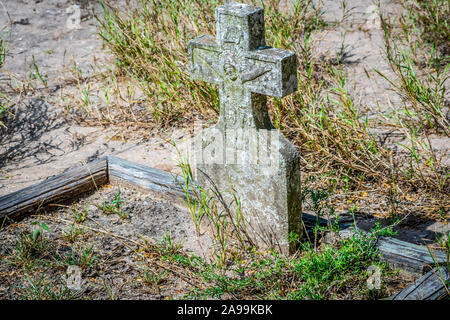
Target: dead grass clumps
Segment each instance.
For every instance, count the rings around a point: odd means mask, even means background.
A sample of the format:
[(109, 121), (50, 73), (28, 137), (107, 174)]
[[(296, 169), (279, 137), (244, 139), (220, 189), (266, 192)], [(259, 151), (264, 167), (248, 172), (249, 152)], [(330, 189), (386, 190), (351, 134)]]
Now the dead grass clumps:
[[(421, 60), (402, 49), (386, 19), (382, 17), (386, 43), (386, 57), (400, 81), (385, 77), (405, 100), (404, 108), (375, 119), (368, 119), (366, 107), (358, 105), (348, 91), (346, 68), (338, 51), (334, 57), (319, 57), (312, 54), (317, 41), (315, 31), (336, 27), (323, 22), (321, 7), (308, 0), (297, 0), (287, 9), (276, 0), (248, 2), (265, 7), (266, 44), (293, 50), (298, 58), (299, 92), (283, 99), (269, 98), (270, 112), (274, 125), (286, 135), (301, 151), (302, 166), (307, 174), (304, 180), (312, 182), (311, 187), (344, 192), (364, 192), (375, 189), (386, 204), (382, 210), (396, 214), (404, 209), (409, 212), (426, 208), (426, 212), (442, 217), (446, 216), (448, 205), (445, 195), (449, 190), (448, 169), (442, 167), (439, 155), (435, 153), (427, 137), (431, 133), (448, 135), (446, 79), (447, 71), (439, 50), (432, 50), (427, 59)], [(218, 117), (218, 90), (209, 84), (190, 80), (188, 69), (187, 41), (201, 34), (215, 34), (214, 9), (221, 1), (158, 1), (140, 0), (136, 7), (120, 8), (105, 3), (103, 13), (97, 16), (100, 35), (115, 58), (115, 67), (95, 78), (83, 78), (77, 71), (73, 74), (81, 94), (72, 96), (83, 106), (77, 112), (83, 115), (81, 121), (96, 123), (142, 127), (181, 125), (199, 118), (210, 121)], [(405, 3), (406, 13), (396, 25), (395, 34), (408, 43), (420, 43), (414, 48), (426, 47), (432, 39), (439, 41), (445, 38), (446, 18), (433, 17), (434, 8), (430, 0), (428, 5)], [(407, 138), (400, 143), (385, 145), (373, 131), (381, 127), (398, 132)], [(407, 205), (406, 195), (416, 199), (422, 198), (424, 191), (426, 195), (420, 204)], [(425, 21), (436, 23), (436, 27), (424, 26)], [(410, 41), (413, 31), (404, 30), (416, 30), (415, 41)], [(433, 36), (425, 37), (431, 31)]]

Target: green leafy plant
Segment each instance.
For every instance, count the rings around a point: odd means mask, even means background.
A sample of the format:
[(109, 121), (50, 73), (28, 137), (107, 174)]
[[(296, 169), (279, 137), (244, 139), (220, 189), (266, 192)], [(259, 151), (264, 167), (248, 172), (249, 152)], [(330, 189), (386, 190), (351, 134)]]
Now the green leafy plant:
[(253, 241), (246, 231), (246, 224), (243, 213), (241, 209), (239, 196), (232, 189), (230, 193), (232, 200), (230, 203), (225, 203), (224, 196), (215, 186), (207, 189), (195, 184), (190, 165), (187, 159), (179, 160), (178, 165), (182, 173), (183, 183), (179, 183), (184, 192), (185, 198), (185, 202), (191, 214), (197, 233), (200, 234), (200, 223), (204, 218), (213, 236), (214, 253), (217, 263), (224, 266), (229, 259), (240, 251), (244, 251), (255, 246)]
[(43, 222), (35, 221), (31, 224), (35, 226), (31, 232), (22, 232), (18, 237), (16, 241), (15, 247), (9, 254), (7, 262), (17, 266), (21, 266), (27, 269), (32, 268), (36, 263), (39, 258), (45, 255), (49, 247), (48, 241), (43, 235), (44, 231), (49, 231), (49, 227)]
[(35, 79), (40, 80), (45, 87), (47, 87), (48, 81), (48, 77), (44, 74), (42, 74), (35, 60), (34, 56), (32, 56), (32, 61), (30, 65), (30, 68), (31, 70), (29, 74), (30, 79)]
[(65, 265), (66, 266), (75, 265), (83, 269), (87, 269), (92, 267), (98, 262), (97, 258), (93, 249), (93, 245), (86, 247), (80, 247), (72, 246), (71, 251), (59, 260), (59, 264)]
[(6, 39), (8, 35), (7, 33), (5, 36), (0, 35), (0, 68), (2, 67), (6, 58), (7, 50), (7, 44)]
[(76, 225), (74, 222), (68, 230), (63, 230), (63, 235), (69, 242), (74, 243), (78, 237), (84, 233), (84, 229), (83, 228)]
[(44, 222), (35, 221), (31, 223), (35, 226), (31, 235), (31, 239), (35, 242), (42, 237), (44, 231), (49, 231), (49, 229), (45, 222)]
[(398, 234), (398, 230), (394, 230), (394, 226), (393, 225), (389, 225), (385, 227), (384, 228), (380, 222), (375, 222), (375, 224), (372, 230), (371, 231), (374, 235), (379, 236), (390, 237), (394, 236)]
[(76, 208), (73, 209), (74, 217), (74, 218), (77, 223), (81, 223), (85, 221), (87, 217), (88, 213), (88, 206), (87, 204), (84, 210), (80, 210)]
[(387, 266), (380, 262), (375, 244), (375, 238), (370, 235), (357, 234), (349, 239), (343, 240), (337, 246), (323, 245), (319, 251), (308, 243), (303, 243), (301, 252), (296, 255), (287, 257), (273, 251), (265, 253), (253, 252), (243, 260), (235, 261), (226, 274), (221, 273), (216, 265), (208, 263), (197, 257), (189, 266), (196, 274), (200, 276), (206, 286), (202, 289), (196, 289), (187, 297), (194, 298), (205, 298), (209, 297), (220, 298), (230, 296), (239, 299), (250, 297), (261, 299), (334, 299), (344, 290), (347, 285), (357, 285), (359, 294), (370, 298), (376, 298), (382, 296), (383, 292), (382, 288), (378, 291), (369, 294), (366, 287), (369, 266), (377, 266), (383, 276)]
[(170, 230), (162, 236), (159, 242), (159, 244), (163, 254), (168, 256), (177, 254), (180, 250), (183, 244), (179, 243), (175, 243), (172, 238), (171, 230)]
[(120, 218), (124, 219), (128, 218), (128, 212), (124, 210), (123, 210), (122, 206), (124, 201), (121, 197), (121, 193), (120, 188), (117, 193), (114, 194), (114, 199), (109, 203), (108, 203), (104, 200), (103, 200), (101, 205), (97, 204), (95, 206), (100, 209), (100, 210), (106, 214), (117, 214)]
[(143, 270), (143, 278), (145, 283), (150, 284), (154, 286), (156, 286), (160, 285), (165, 282), (168, 271), (156, 272), (150, 269), (146, 266), (140, 268), (144, 269)]
[(74, 292), (69, 289), (63, 281), (59, 283), (49, 281), (43, 276), (36, 279), (28, 277), (26, 279), (28, 285), (24, 285), (20, 287), (21, 291), (21, 299), (26, 300), (71, 300), (79, 298), (79, 292)]

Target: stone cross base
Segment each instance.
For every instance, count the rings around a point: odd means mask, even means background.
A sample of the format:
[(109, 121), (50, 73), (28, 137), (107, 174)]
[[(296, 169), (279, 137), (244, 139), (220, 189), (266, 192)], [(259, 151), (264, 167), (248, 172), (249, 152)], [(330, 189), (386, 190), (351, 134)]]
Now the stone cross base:
[[(288, 239), (291, 233), (301, 237), (303, 230), (301, 216), (301, 201), (299, 155), (295, 147), (283, 136), (277, 130), (255, 129), (233, 129), (225, 130), (218, 124), (202, 131), (197, 137), (195, 142), (196, 150), (196, 180), (205, 189), (212, 188), (219, 191), (226, 204), (232, 204), (230, 210), (236, 215), (236, 206), (232, 192), (240, 200), (240, 213), (244, 218), (246, 231), (256, 246), (261, 250), (273, 248), (286, 254), (295, 250), (295, 243), (290, 244)], [(221, 210), (220, 202), (216, 198), (216, 203)]]

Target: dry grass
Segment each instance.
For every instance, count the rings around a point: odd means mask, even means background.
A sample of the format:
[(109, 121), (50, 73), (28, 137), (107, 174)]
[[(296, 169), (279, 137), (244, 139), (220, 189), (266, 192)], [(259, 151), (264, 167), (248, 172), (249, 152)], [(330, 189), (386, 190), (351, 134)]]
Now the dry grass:
[(406, 14), (401, 17), (403, 29), (408, 33), (408, 28), (414, 32), (418, 32), (423, 40), (429, 44), (434, 45), (438, 50), (443, 58), (445, 58), (447, 63), (449, 62), (450, 46), (450, 3), (445, 0), (431, 0), (427, 1), (413, 0), (402, 0), (402, 4), (405, 9)]
[[(440, 68), (433, 68), (434, 72), (416, 72), (416, 64), (421, 64), (400, 50), (385, 18), (387, 59), (401, 80), (392, 84), (406, 101), (404, 110), (383, 118), (381, 123), (367, 119), (364, 106), (358, 105), (347, 89), (346, 67), (340, 60), (338, 52), (335, 57), (317, 57), (312, 52), (316, 44), (315, 31), (336, 27), (325, 24), (321, 17), (320, 7), (314, 7), (311, 0), (297, 0), (289, 10), (280, 9), (279, 1), (247, 1), (264, 6), (267, 44), (295, 51), (298, 59), (299, 92), (283, 99), (269, 99), (269, 110), (274, 124), (301, 150), (304, 178), (311, 188), (323, 188), (332, 192), (348, 194), (372, 192), (375, 201), (384, 203), (379, 211), (391, 214), (425, 212), (443, 218), (447, 216), (450, 204), (446, 196), (449, 191), (448, 168), (441, 167), (441, 160), (431, 147), (427, 137), (428, 133), (449, 134), (445, 111), (448, 102), (446, 87), (447, 70), (441, 56)], [(193, 81), (189, 78), (187, 55), (187, 41), (201, 34), (214, 34), (214, 9), (221, 1), (158, 1), (140, 0), (138, 7), (118, 8), (105, 4), (103, 13), (97, 16), (100, 36), (115, 58), (115, 65), (94, 77), (84, 78), (74, 63), (72, 74), (79, 91), (66, 96), (66, 108), (77, 120), (95, 124), (140, 127), (162, 127), (186, 125), (196, 119), (213, 120), (218, 116), (218, 91), (207, 83)], [(381, 143), (379, 137), (370, 133), (380, 126), (389, 128), (407, 136), (398, 149)], [(422, 9), (416, 12), (416, 19), (409, 19), (419, 32), (436, 34), (436, 39), (443, 39), (446, 24), (439, 20), (437, 29), (424, 28), (425, 15), (433, 16)], [(436, 66), (435, 60), (437, 49), (427, 63), (428, 71)], [(348, 202), (349, 197), (343, 195), (339, 207)], [(404, 24), (397, 24), (396, 30), (405, 30)], [(73, 110), (74, 102), (82, 107)], [(419, 41), (424, 47), (429, 42)]]
[(448, 93), (447, 88), (448, 84), (449, 58), (447, 51), (450, 45), (449, 30), (449, 21), (450, 11), (448, 1), (402, 1), (404, 13), (397, 17), (391, 18), (381, 15), (382, 28), (384, 32), (385, 52), (386, 59), (397, 78), (392, 79), (380, 73), (392, 86), (394, 90), (402, 99), (404, 104), (401, 113), (396, 114), (401, 126), (417, 132), (426, 134), (435, 133), (450, 136), (450, 111), (448, 107)]
[[(5, 93), (3, 92), (4, 90), (2, 86), (0, 86), (0, 127), (5, 125), (2, 121), (8, 109), (7, 106), (8, 100), (9, 100)], [(0, 68), (2, 67), (6, 58), (7, 49), (7, 45), (6, 36), (3, 36), (0, 32)]]
[(100, 35), (117, 59), (116, 63), (120, 71), (132, 78), (139, 86), (146, 98), (147, 110), (159, 125), (167, 125), (172, 122), (187, 119), (191, 120), (196, 116), (201, 115), (211, 117), (218, 113), (218, 97), (217, 90), (211, 86), (192, 81), (187, 70), (188, 63), (186, 53), (187, 41), (202, 33), (209, 33), (211, 27), (214, 23), (214, 10), (219, 1), (164, 1), (158, 2), (142, 0), (138, 9), (132, 8), (122, 11), (105, 4), (103, 16), (96, 16), (100, 24)]

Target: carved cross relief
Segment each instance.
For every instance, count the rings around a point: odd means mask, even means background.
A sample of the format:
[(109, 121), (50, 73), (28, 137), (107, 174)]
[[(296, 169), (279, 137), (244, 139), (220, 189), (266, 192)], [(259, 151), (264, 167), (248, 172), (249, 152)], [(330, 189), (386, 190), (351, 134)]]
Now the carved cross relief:
[(260, 129), (273, 129), (267, 112), (266, 95), (282, 97), (297, 90), (296, 65), (295, 55), (291, 51), (267, 47), (265, 43), (265, 37), (263, 9), (245, 4), (230, 3), (216, 8), (216, 25), (217, 37), (201, 36), (189, 42), (190, 69), (192, 78), (220, 85), (219, 86), (220, 102), (220, 116), (218, 124), (227, 127), (254, 127)]

